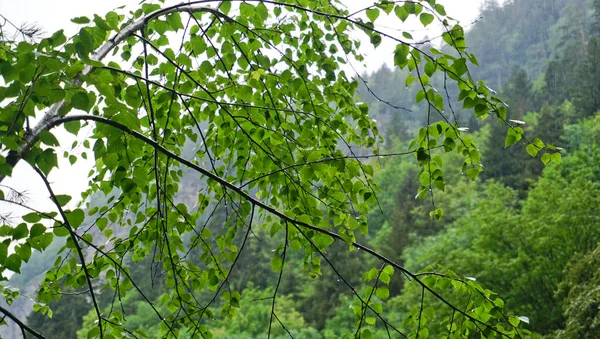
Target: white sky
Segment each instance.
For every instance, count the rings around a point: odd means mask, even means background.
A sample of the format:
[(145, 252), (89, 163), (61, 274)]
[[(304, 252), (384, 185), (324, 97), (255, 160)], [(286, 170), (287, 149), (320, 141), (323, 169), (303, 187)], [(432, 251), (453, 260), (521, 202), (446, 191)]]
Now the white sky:
[[(60, 29), (64, 29), (67, 36), (73, 35), (77, 30), (77, 25), (70, 22), (71, 18), (79, 16), (92, 16), (96, 13), (101, 15), (119, 6), (126, 5), (130, 8), (135, 8), (140, 0), (0, 0), (0, 13), (16, 24), (26, 23), (34, 23), (40, 26), (49, 34)], [(75, 201), (82, 188), (87, 184), (87, 174), (91, 165), (81, 163), (71, 166), (62, 156), (62, 150), (59, 151), (60, 170), (54, 170), (50, 178), (53, 188), (57, 194), (72, 194)], [(31, 170), (29, 166), (21, 162), (14, 170), (13, 178), (7, 178), (2, 184), (10, 186), (20, 191), (26, 191), (31, 199), (29, 204), (44, 210), (52, 209), (45, 187), (37, 175)], [(477, 18), (479, 14), (479, 9), (483, 0), (439, 0), (438, 2), (445, 5), (447, 14), (461, 22), (465, 26)], [(375, 53), (368, 43), (364, 43), (366, 58), (366, 70), (371, 71), (376, 70), (383, 64), (384, 60), (390, 60), (394, 46), (390, 44), (380, 46)], [(427, 31), (417, 22), (409, 23), (404, 27), (397, 27), (397, 21), (393, 12), (388, 20), (382, 20), (381, 25), (393, 30), (399, 29), (410, 30), (414, 37), (435, 36), (435, 31)], [(362, 8), (372, 1), (356, 0), (343, 0), (351, 11)], [(73, 138), (64, 132), (58, 132), (57, 136), (63, 147), (69, 149)], [(0, 204), (0, 213), (6, 212), (8, 207), (4, 204)], [(358, 70), (364, 70), (360, 65), (356, 65)], [(166, 1), (172, 4), (182, 1)]]

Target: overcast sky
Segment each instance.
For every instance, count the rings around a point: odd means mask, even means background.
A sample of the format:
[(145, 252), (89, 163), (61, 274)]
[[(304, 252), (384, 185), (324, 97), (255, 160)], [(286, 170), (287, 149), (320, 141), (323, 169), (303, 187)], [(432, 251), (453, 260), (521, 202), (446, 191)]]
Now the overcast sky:
[[(71, 18), (79, 16), (91, 16), (96, 13), (103, 14), (117, 7), (124, 5), (134, 8), (140, 0), (0, 0), (0, 13), (17, 25), (24, 23), (34, 23), (40, 26), (49, 34), (60, 29), (65, 29), (65, 33), (70, 36), (77, 31), (77, 25), (70, 22)], [(45, 209), (52, 209), (48, 196), (40, 179), (27, 165), (20, 163), (14, 170), (14, 176), (3, 183), (21, 191), (26, 191), (31, 199), (30, 204)], [(69, 194), (76, 195), (87, 182), (88, 165), (70, 166), (63, 158), (59, 170), (54, 170), (50, 179), (57, 194)], [(438, 2), (445, 5), (447, 14), (460, 21), (463, 25), (467, 25), (479, 16), (479, 9), (483, 0), (439, 0)], [(372, 49), (368, 48), (368, 44), (362, 44), (366, 47), (363, 53), (367, 55), (367, 71), (377, 70), (385, 60), (389, 60), (394, 47), (393, 45), (381, 46), (375, 54)], [(392, 14), (389, 20), (382, 20), (381, 24), (388, 29), (395, 30), (399, 29), (410, 30), (415, 37), (436, 36), (436, 31), (426, 31), (417, 23), (397, 27), (397, 20)], [(368, 1), (360, 0), (343, 0), (350, 10), (363, 8)], [(62, 146), (70, 146), (73, 139), (65, 140), (60, 138), (66, 134), (60, 133), (59, 139)], [(7, 205), (0, 204), (0, 213), (6, 212)], [(182, 1), (166, 1), (172, 4)], [(62, 158), (62, 151), (59, 151), (59, 159)], [(360, 65), (355, 65), (361, 70)]]
[[(95, 14), (102, 14), (122, 5), (132, 6), (134, 7), (141, 1), (137, 0), (0, 0), (0, 13), (17, 23), (22, 22), (36, 22), (42, 25), (48, 32), (52, 32), (62, 28), (73, 31), (76, 26), (70, 23), (70, 19), (77, 16), (87, 16)], [(477, 17), (479, 12), (479, 8), (483, 0), (440, 0), (437, 2), (444, 5), (449, 16), (465, 22), (469, 21)], [(363, 7), (371, 1), (359, 0), (343, 0), (343, 3), (351, 9), (358, 9)], [(184, 1), (177, 1), (167, 0), (167, 3), (178, 3)]]

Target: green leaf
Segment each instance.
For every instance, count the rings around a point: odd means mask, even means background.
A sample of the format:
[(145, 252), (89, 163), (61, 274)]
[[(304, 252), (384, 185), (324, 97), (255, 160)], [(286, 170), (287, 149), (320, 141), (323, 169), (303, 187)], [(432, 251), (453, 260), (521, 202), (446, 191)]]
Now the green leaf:
[(173, 30), (183, 29), (184, 28), (180, 14), (177, 11), (166, 16), (167, 21)]
[(55, 195), (56, 202), (62, 207), (66, 206), (71, 199), (72, 199), (71, 196), (67, 195)]
[(272, 269), (274, 272), (278, 272), (282, 270), (283, 268), (283, 262), (282, 258), (278, 255), (276, 253), (272, 259), (271, 265)]
[(377, 297), (378, 297), (383, 300), (387, 300), (389, 297), (390, 293), (388, 288), (384, 286), (377, 288), (376, 293)]
[(545, 145), (543, 141), (538, 138), (535, 138), (532, 143), (536, 146), (541, 149), (541, 148), (545, 147)]
[(370, 329), (366, 328), (365, 328), (363, 329), (362, 330), (362, 334), (361, 332), (360, 338), (365, 339), (372, 339), (373, 337), (373, 335)]
[(519, 323), (520, 323), (520, 319), (518, 317), (510, 316), (509, 319), (509, 323), (514, 327), (518, 327)]
[(320, 249), (324, 249), (331, 245), (334, 241), (334, 238), (326, 234), (321, 234), (316, 238), (315, 243)]
[(29, 233), (29, 231), (26, 223), (21, 223), (13, 230), (12, 235), (13, 239), (16, 240), (22, 239), (27, 237)]
[(372, 176), (374, 175), (374, 171), (372, 166), (370, 165), (362, 165), (362, 168), (365, 173), (370, 176)]
[(7, 257), (8, 253), (8, 245), (3, 242), (0, 242), (0, 265), (2, 265), (6, 259), (5, 258)]
[(437, 13), (443, 16), (446, 16), (446, 12), (444, 6), (440, 4), (435, 4), (434, 8)]
[(386, 265), (383, 270), (383, 273), (385, 273), (389, 275), (389, 276), (393, 276), (394, 272), (394, 270), (393, 266), (389, 265)]
[(435, 73), (437, 66), (435, 63), (430, 61), (431, 62), (427, 62), (424, 68), (425, 73), (430, 77)]
[[(438, 221), (442, 219), (443, 215), (443, 210), (440, 208), (438, 208), (433, 211), (430, 212), (430, 217)], [(472, 180), (474, 180), (473, 178)]]
[(409, 14), (404, 7), (405, 6), (396, 6), (394, 10), (395, 13), (398, 18), (403, 22), (408, 18)]
[(223, 1), (222, 0), (219, 8), (223, 14), (228, 14), (231, 8), (231, 1), (227, 0)]
[(434, 16), (428, 13), (421, 13), (419, 18), (421, 22), (425, 27), (432, 23), (434, 19)]
[(494, 305), (496, 305), (498, 307), (503, 308), (504, 306), (504, 301), (502, 299), (498, 298), (497, 297), (494, 301)]
[(467, 69), (468, 69), (466, 65), (466, 61), (464, 58), (460, 58), (455, 60), (452, 66), (456, 75), (459, 76), (461, 76), (466, 73)]
[(137, 187), (137, 185), (135, 181), (129, 178), (125, 178), (121, 181), (120, 185), (122, 189), (123, 192), (130, 192)]
[(551, 154), (550, 154), (546, 152), (547, 153), (544, 153), (541, 157), (541, 161), (545, 164), (543, 165), (547, 165), (551, 160)]
[(104, 19), (97, 15), (94, 15), (94, 19), (93, 20), (96, 26), (97, 27), (102, 30), (105, 31), (111, 31), (112, 29), (106, 22)]
[(422, 88), (417, 94), (415, 99), (416, 103), (418, 103), (425, 99), (426, 95), (425, 91)]
[(36, 238), (36, 239), (38, 242), (41, 250), (43, 250), (45, 249), (52, 243), (54, 235), (51, 233), (45, 233)]
[(368, 18), (371, 22), (373, 22), (378, 18), (380, 14), (380, 10), (376, 8), (370, 8), (366, 10), (366, 14)]
[(59, 225), (55, 225), (53, 229), (53, 234), (59, 237), (64, 237), (69, 235), (70, 234), (66, 226)]
[(41, 220), (42, 219), (40, 215), (37, 213), (33, 212), (22, 216), (22, 219), (27, 222), (31, 223), (35, 223)]
[(240, 303), (239, 296), (237, 297), (234, 296), (230, 299), (229, 303), (230, 301), (231, 306), (236, 308), (240, 308)]
[(454, 139), (447, 137), (444, 141), (444, 148), (446, 152), (449, 152), (455, 149), (456, 147), (456, 143), (454, 140)]
[(407, 87), (414, 82), (415, 78), (412, 74), (409, 74), (406, 78), (405, 83), (406, 87)]
[(362, 278), (362, 281), (370, 281), (377, 277), (378, 273), (377, 269), (373, 268), (372, 269), (365, 273)]
[(30, 232), (30, 237), (36, 237), (41, 235), (45, 233), (46, 229), (46, 228), (44, 225), (40, 224), (35, 224), (31, 227)]
[(526, 150), (528, 153), (530, 155), (535, 158), (540, 149), (535, 145), (534, 144), (530, 144), (526, 146)]
[(381, 272), (379, 276), (379, 280), (384, 283), (384, 284), (389, 285), (389, 284), (391, 280), (391, 275), (390, 275), (385, 272)]
[(408, 58), (407, 60), (409, 53), (410, 55), (410, 49), (408, 45), (404, 44), (398, 44), (396, 47), (394, 54), (394, 64), (402, 68), (407, 64)]
[(80, 17), (76, 17), (71, 19), (71, 22), (78, 24), (86, 24), (90, 23), (90, 19), (88, 17), (82, 16)]
[(5, 138), (0, 138), (0, 145), (1, 145), (11, 150), (13, 150), (15, 151), (19, 149), (19, 144), (11, 137), (3, 137)]
[(20, 258), (23, 262), (28, 262), (31, 256), (32, 250), (31, 252), (31, 247), (28, 243), (24, 243), (15, 247), (15, 252)]
[(87, 337), (89, 339), (93, 339), (98, 338), (100, 334), (100, 330), (99, 327), (95, 326), (88, 332)]
[(72, 106), (77, 109), (82, 110), (87, 112), (89, 110), (90, 102), (88, 95), (85, 92), (79, 91), (72, 96), (71, 101)]
[(4, 262), (3, 266), (12, 271), (16, 273), (21, 273), (20, 269), (22, 262), (21, 258), (15, 253), (13, 253), (4, 260)]
[(49, 146), (59, 146), (59, 142), (53, 134), (48, 131), (42, 131), (40, 134), (40, 138), (41, 142)]
[(67, 214), (68, 221), (71, 226), (71, 227), (76, 228), (81, 225), (85, 218), (85, 213), (80, 209), (75, 209)]
[(90, 33), (88, 28), (82, 28), (79, 32), (78, 39), (77, 39), (83, 49), (83, 53), (84, 52), (86, 56), (92, 51), (93, 47), (93, 37)]
[(382, 41), (382, 39), (381, 35), (377, 33), (373, 33), (371, 36), (371, 42), (375, 47), (379, 46)]
[(478, 176), (480, 172), (479, 168), (473, 167), (475, 168), (472, 168), (468, 169), (466, 173), (469, 178), (474, 181)]
[(512, 134), (508, 134), (506, 137), (505, 142), (505, 148), (510, 146), (514, 144), (517, 140), (516, 136)]
[(65, 129), (70, 133), (77, 136), (80, 129), (81, 125), (80, 121), (69, 121), (64, 124)]

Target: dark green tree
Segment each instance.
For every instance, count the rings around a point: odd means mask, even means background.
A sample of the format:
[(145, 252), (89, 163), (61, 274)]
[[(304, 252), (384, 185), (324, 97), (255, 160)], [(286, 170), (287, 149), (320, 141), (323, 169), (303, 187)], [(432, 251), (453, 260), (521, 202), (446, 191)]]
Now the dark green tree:
[(27, 318), (27, 324), (33, 328), (37, 329), (41, 334), (48, 338), (54, 338), (77, 339), (77, 332), (81, 327), (83, 323), (83, 318), (93, 307), (87, 298), (84, 292), (78, 292), (66, 293), (59, 298), (52, 301), (49, 306), (53, 313), (52, 318), (37, 312), (31, 313)]
[(564, 308), (565, 324), (565, 328), (554, 333), (556, 338), (583, 338), (587, 339), (598, 338), (600, 335), (600, 314), (598, 310), (600, 307), (600, 291), (597, 286), (600, 286), (600, 271), (596, 269), (600, 264), (600, 246), (590, 252), (585, 254), (579, 253), (575, 255), (566, 270), (566, 277), (559, 286), (558, 291), (559, 296), (565, 299)]
[(486, 151), (484, 155), (485, 170), (482, 174), (484, 179), (495, 179), (508, 186), (524, 192), (536, 178), (542, 168), (536, 161), (516, 147), (508, 147), (504, 131), (507, 124), (513, 121), (523, 121), (526, 113), (536, 110), (536, 98), (526, 71), (521, 68), (514, 71), (502, 91), (508, 105), (507, 112), (507, 117), (505, 121), (491, 121), (491, 134), (485, 145)]

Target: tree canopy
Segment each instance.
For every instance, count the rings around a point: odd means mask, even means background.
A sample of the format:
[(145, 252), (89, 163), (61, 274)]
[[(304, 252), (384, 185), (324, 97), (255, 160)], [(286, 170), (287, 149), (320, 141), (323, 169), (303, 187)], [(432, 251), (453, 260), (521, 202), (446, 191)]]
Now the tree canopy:
[[(160, 337), (210, 338), (226, 326), (244, 328), (245, 335), (292, 336), (304, 326), (293, 301), (279, 294), (294, 269), (314, 279), (330, 273), (353, 295), (348, 301), (355, 327), (351, 336), (427, 337), (430, 333), (445, 332), (451, 337), (467, 337), (477, 331), (488, 337), (521, 337), (529, 332), (519, 326), (526, 318), (506, 314), (503, 300), (476, 282), (441, 267), (430, 267), (418, 274), (360, 242), (368, 236), (367, 213), (384, 205), (373, 177), (377, 159), (413, 155), (416, 198), (429, 199), (427, 210), (433, 220), (444, 216), (433, 197), (446, 189), (443, 161), (450, 154), (466, 176), (475, 181), (482, 169), (480, 149), (457, 120), (452, 105), (457, 100), (477, 118), (493, 117), (501, 122), (507, 132), (503, 145), (526, 141), (527, 152), (545, 163), (561, 161), (557, 148), (538, 139), (525, 139), (519, 120), (508, 120), (506, 105), (483, 82), (474, 79), (468, 67), (478, 64), (476, 56), (467, 51), (463, 28), (435, 1), (380, 1), (350, 14), (339, 1), (216, 1), (204, 0), (172, 5), (144, 1), (131, 13), (117, 11), (71, 20), (82, 27), (72, 38), (59, 31), (39, 40), (25, 29), (17, 39), (3, 33), (1, 44), (0, 183), (22, 162), (34, 168), (55, 206), (51, 211), (28, 205), (12, 187), (0, 186), (0, 201), (27, 211), (0, 226), (0, 272), (16, 272), (37, 252), (64, 240), (53, 267), (46, 271), (35, 297), (34, 310), (50, 317), (53, 304), (70, 293), (86, 293), (94, 309), (83, 320), (82, 338)], [(424, 120), (406, 152), (387, 153), (368, 106), (356, 96), (357, 87), (369, 85), (350, 71), (354, 62), (368, 62), (360, 53), (361, 42), (394, 45), (393, 66), (411, 73), (399, 87), (412, 86)], [(78, 197), (56, 194), (48, 175), (60, 171), (59, 156), (73, 164), (86, 158), (93, 161), (87, 189)], [(422, 42), (405, 30), (391, 32), (378, 26), (377, 19), (392, 15), (400, 25), (415, 19), (425, 27), (438, 24), (448, 52)], [(401, 320), (388, 317), (390, 290), (400, 280), (418, 290)], [(240, 295), (242, 280), (235, 271), (242, 260), (272, 277), (268, 286)], [(359, 272), (342, 272), (335, 267), (348, 251), (366, 259)], [(45, 337), (2, 306), (3, 320), (18, 324), (24, 336)], [(68, 151), (59, 155), (59, 127), (78, 137)], [(254, 299), (267, 299), (269, 304), (247, 318), (243, 317)], [(271, 252), (267, 257), (249, 244), (256, 239)], [(195, 201), (185, 201), (179, 194), (186, 189), (194, 193)], [(16, 297), (12, 289), (1, 287), (8, 303)], [(185, 176), (192, 178), (190, 186), (181, 185)], [(131, 307), (139, 307), (136, 317), (129, 316)], [(456, 98), (447, 90), (454, 83)], [(401, 109), (381, 100), (395, 111)]]

